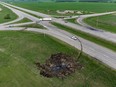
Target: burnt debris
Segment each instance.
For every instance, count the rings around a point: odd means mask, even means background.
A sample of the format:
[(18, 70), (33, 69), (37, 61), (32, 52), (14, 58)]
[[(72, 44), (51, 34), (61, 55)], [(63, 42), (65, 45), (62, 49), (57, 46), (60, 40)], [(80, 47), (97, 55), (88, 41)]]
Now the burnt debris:
[(82, 65), (78, 63), (75, 59), (70, 56), (63, 53), (59, 53), (51, 55), (51, 57), (50, 58), (46, 60), (45, 64), (42, 64), (42, 66), (39, 62), (35, 63), (38, 68), (39, 70), (40, 68), (40, 75), (42, 75), (46, 77), (50, 78), (54, 77), (63, 78), (73, 73), (78, 69), (81, 69)]

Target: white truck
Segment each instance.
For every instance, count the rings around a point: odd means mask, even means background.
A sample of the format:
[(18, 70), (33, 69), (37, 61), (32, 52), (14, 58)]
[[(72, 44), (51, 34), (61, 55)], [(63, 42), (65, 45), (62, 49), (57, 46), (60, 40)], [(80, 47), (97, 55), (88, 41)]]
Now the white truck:
[(52, 18), (42, 18), (39, 20), (44, 21), (52, 21)]

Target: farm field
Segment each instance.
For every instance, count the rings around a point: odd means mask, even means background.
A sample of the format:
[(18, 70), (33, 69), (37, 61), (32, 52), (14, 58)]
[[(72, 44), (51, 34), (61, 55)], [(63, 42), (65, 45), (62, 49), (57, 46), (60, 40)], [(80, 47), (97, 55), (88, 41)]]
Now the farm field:
[(24, 3), (20, 2), (18, 3), (12, 3), (15, 5), (29, 9), (41, 12), (52, 15), (56, 15), (56, 14), (58, 15), (56, 11), (58, 10), (62, 10), (60, 11), (65, 10), (76, 10), (90, 12), (97, 13), (101, 12), (114, 11), (116, 8), (115, 3), (90, 3), (76, 2), (64, 2), (66, 3), (58, 2), (60, 3), (51, 2), (45, 3), (39, 2), (37, 3), (33, 2), (29, 3), (29, 2)]
[(0, 31), (0, 76), (0, 87), (53, 87), (54, 85), (57, 87), (62, 84), (63, 85), (59, 87), (103, 87), (115, 87), (116, 83), (116, 71), (114, 71), (101, 64), (101, 63), (95, 60), (91, 59), (91, 57), (87, 55), (83, 54), (79, 60), (82, 65), (83, 65), (83, 69), (81, 70), (77, 70), (76, 73), (75, 73), (68, 77), (63, 80), (63, 81), (57, 78), (53, 78), (51, 79), (40, 76), (39, 71), (35, 65), (34, 63), (35, 61), (39, 61), (42, 63), (44, 63), (46, 59), (50, 57), (51, 54), (61, 52), (66, 53), (76, 58), (78, 51), (72, 47), (61, 41), (52, 37), (42, 34), (20, 31)]
[[(1, 5), (0, 6), (1, 10), (2, 9), (0, 12), (0, 23), (8, 22), (16, 19), (17, 18), (17, 14), (16, 16), (12, 11), (5, 7)], [(4, 18), (8, 13), (10, 15), (10, 19), (4, 19)]]
[(108, 31), (116, 33), (116, 14), (109, 14), (111, 15), (107, 15), (96, 17), (85, 18), (87, 19), (83, 20), (88, 24), (94, 27)]

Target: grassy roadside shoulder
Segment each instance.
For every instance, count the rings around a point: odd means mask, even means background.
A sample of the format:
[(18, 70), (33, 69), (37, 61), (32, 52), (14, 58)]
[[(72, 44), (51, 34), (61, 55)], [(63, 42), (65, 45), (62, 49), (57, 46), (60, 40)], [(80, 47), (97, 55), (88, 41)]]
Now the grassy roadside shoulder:
[[(53, 87), (55, 84), (55, 87), (59, 87), (59, 83), (60, 85), (62, 82), (62, 80), (58, 78), (46, 78), (42, 76), (39, 74), (39, 70), (36, 68), (34, 64), (35, 60), (39, 60), (42, 64), (43, 63), (45, 62), (47, 58), (49, 58), (51, 54), (61, 52), (66, 53), (74, 57), (75, 59), (78, 52), (78, 50), (69, 45), (64, 42), (60, 41), (60, 40), (55, 38), (48, 35), (46, 35), (43, 37), (45, 35), (36, 33), (35, 33), (23, 31), (0, 31), (0, 49), (4, 49), (2, 50), (0, 50), (0, 57), (1, 55), (0, 62), (0, 75), (0, 87), (28, 87)], [(98, 61), (94, 60), (95, 59), (85, 54), (83, 54), (79, 60), (82, 65), (83, 65), (83, 69), (82, 70), (78, 70), (73, 74), (64, 79), (63, 84), (62, 83), (61, 87), (115, 87), (116, 83), (115, 84), (116, 78), (116, 71), (113, 70), (108, 68), (102, 64)]]
[(116, 43), (114, 43), (110, 42), (98, 37), (91, 35), (87, 33), (85, 33), (81, 31), (72, 29), (72, 28), (66, 26), (53, 22), (51, 23), (56, 26), (57, 26), (57, 27), (66, 31), (74, 34), (88, 40), (100, 45), (110, 49), (114, 51), (116, 51)]

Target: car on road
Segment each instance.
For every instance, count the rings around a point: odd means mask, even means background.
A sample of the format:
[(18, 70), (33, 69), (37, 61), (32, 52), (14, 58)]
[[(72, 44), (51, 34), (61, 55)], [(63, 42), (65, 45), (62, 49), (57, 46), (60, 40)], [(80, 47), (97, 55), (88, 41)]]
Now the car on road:
[(76, 36), (72, 36), (71, 39), (76, 40), (77, 40), (77, 37)]
[(9, 25), (8, 27), (13, 27), (13, 25)]

